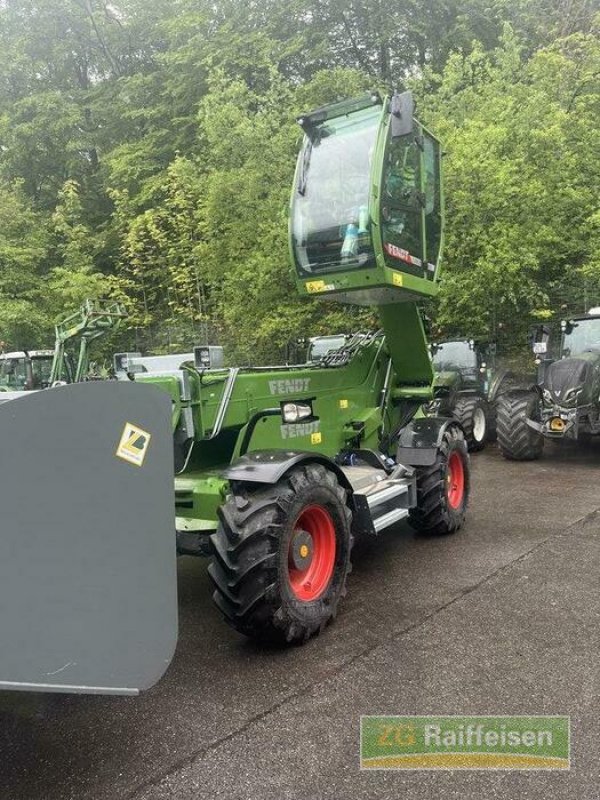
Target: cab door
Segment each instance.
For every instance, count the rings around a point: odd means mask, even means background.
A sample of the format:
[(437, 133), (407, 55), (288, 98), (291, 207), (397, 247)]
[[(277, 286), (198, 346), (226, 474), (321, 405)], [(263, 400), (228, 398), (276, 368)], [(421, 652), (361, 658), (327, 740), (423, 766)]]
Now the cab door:
[(392, 136), (392, 125), (388, 124), (379, 191), (379, 215), (385, 266), (433, 281), (437, 270), (442, 241), (443, 203), (441, 188), (441, 156), (439, 142), (416, 121), (411, 133), (396, 137)]

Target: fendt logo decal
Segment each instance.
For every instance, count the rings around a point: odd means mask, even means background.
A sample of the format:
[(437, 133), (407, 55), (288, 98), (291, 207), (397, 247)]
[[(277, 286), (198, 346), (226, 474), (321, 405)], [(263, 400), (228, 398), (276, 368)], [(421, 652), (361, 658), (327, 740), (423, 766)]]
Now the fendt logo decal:
[(118, 446), (115, 455), (120, 458), (130, 463), (140, 467), (143, 465), (151, 438), (151, 434), (130, 423), (126, 423)]
[(280, 425), (282, 439), (293, 439), (311, 435), (311, 444), (317, 444), (321, 442), (321, 435), (319, 431), (319, 421), (314, 421), (310, 422)]
[(269, 381), (269, 388), (271, 395), (289, 395), (302, 394), (308, 391), (310, 384), (310, 378), (298, 378), (300, 379), (273, 380)]

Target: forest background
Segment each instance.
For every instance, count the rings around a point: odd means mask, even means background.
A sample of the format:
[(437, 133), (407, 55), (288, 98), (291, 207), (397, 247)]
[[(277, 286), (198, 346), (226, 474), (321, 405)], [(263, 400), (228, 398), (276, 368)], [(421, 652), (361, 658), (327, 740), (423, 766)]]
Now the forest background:
[(374, 322), (353, 308), (300, 300), (295, 294), (288, 261), (287, 208), (299, 137), (296, 116), (320, 105), (372, 89), (411, 88), (417, 99), (418, 117), (444, 141), (447, 217), (444, 279), (440, 298), (429, 311), (436, 333), (494, 340), (509, 354), (524, 347), (530, 324), (582, 312), (600, 303), (600, 17), (597, 0), (287, 0), (113, 0), (0, 0), (0, 337), (6, 350), (52, 345), (54, 322), (88, 297), (113, 297), (125, 303), (131, 317), (110, 347), (159, 353), (183, 351), (198, 343), (224, 344), (231, 364), (281, 362), (296, 339), (326, 333), (349, 332)]

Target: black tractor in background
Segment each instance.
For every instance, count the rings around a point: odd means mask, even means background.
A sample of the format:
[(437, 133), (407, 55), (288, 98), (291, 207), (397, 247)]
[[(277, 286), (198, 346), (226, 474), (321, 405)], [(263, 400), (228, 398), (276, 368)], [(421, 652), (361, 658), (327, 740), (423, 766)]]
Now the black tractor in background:
[(546, 439), (580, 442), (600, 433), (600, 308), (593, 308), (587, 315), (561, 321), (560, 345), (554, 355), (550, 355), (550, 328), (540, 325), (531, 340), (538, 367), (538, 377), (532, 384), (501, 394), (497, 404), (497, 435), (499, 447), (504, 457), (513, 460), (532, 460), (540, 458)]

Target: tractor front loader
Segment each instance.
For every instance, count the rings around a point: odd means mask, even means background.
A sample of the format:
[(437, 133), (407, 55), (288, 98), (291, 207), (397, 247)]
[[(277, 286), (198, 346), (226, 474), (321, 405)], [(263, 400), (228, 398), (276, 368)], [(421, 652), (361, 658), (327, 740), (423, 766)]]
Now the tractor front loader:
[[(87, 299), (78, 311), (59, 321), (55, 327), (55, 343), (54, 350), (26, 350), (0, 354), (0, 392), (15, 391), (28, 391), (48, 388), (58, 383), (73, 383), (87, 380), (89, 368), (89, 349), (90, 343), (115, 330), (128, 315), (123, 306), (116, 302)], [(71, 351), (74, 344), (77, 349), (77, 359)]]
[(178, 552), (209, 556), (215, 603), (234, 629), (254, 639), (301, 644), (331, 621), (345, 592), (353, 541), (357, 535), (374, 536), (405, 518), (422, 534), (453, 534), (463, 523), (469, 492), (469, 462), (462, 428), (453, 419), (422, 418), (421, 405), (432, 398), (433, 372), (418, 302), (436, 295), (443, 234), (443, 201), (440, 144), (412, 115), (412, 98), (406, 94), (381, 99), (377, 94), (322, 108), (300, 119), (305, 136), (296, 171), (290, 214), (290, 247), (298, 291), (303, 297), (378, 307), (382, 330), (349, 338), (317, 361), (293, 367), (205, 369), (201, 362), (183, 364), (180, 370), (135, 375), (135, 381), (159, 385), (172, 400), (176, 466), (175, 497)]

